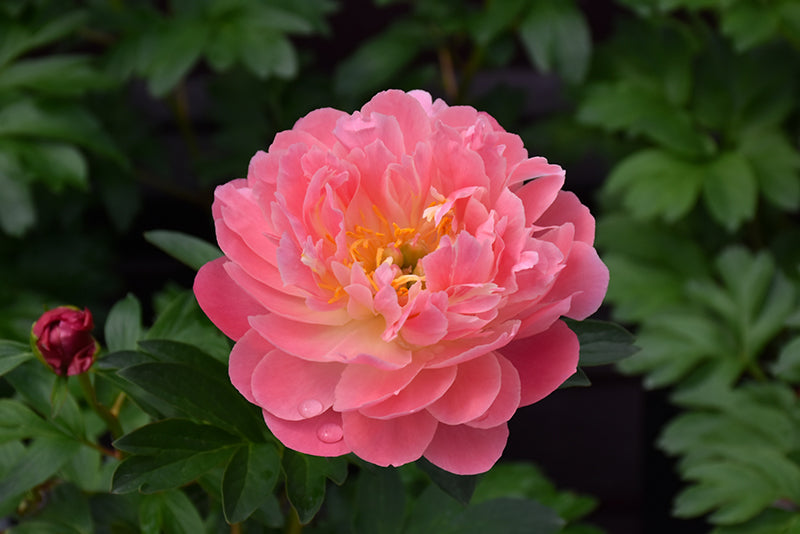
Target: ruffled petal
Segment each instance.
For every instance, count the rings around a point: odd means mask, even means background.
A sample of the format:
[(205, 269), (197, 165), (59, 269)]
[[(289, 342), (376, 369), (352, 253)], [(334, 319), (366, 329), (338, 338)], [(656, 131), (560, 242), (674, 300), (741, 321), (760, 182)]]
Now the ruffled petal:
[(424, 369), (419, 372), (410, 383), (397, 393), (376, 404), (360, 408), (359, 412), (368, 417), (382, 419), (392, 418), (417, 412), (423, 409), (442, 396), (450, 387), (455, 379), (457, 370), (455, 366), (438, 369)]
[(234, 346), (229, 357), (229, 375), (232, 383), (245, 398), (252, 403), (257, 404), (252, 391), (251, 384), (254, 370), (258, 365), (270, 352), (274, 351), (274, 346), (267, 341), (254, 330), (248, 330), (237, 342)]
[(457, 425), (476, 419), (488, 410), (499, 394), (502, 383), (501, 376), (501, 367), (493, 352), (459, 365), (458, 370), (454, 383), (441, 398), (426, 408), (440, 422), (451, 425)]
[(492, 405), (482, 414), (477, 418), (466, 423), (469, 426), (477, 428), (492, 428), (508, 421), (516, 411), (519, 406), (521, 397), (521, 384), (519, 376), (513, 364), (501, 355), (497, 354), (497, 360), (500, 365), (502, 382), (500, 390)]

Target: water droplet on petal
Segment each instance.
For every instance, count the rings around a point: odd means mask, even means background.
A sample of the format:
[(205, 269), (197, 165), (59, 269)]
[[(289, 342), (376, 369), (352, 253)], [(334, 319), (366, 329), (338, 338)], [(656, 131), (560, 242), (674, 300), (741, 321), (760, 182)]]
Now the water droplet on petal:
[(339, 441), (343, 438), (343, 431), (341, 426), (333, 423), (328, 423), (320, 426), (317, 431), (317, 437), (322, 441), (326, 443), (335, 443)]
[(309, 399), (302, 402), (298, 405), (298, 411), (302, 417), (307, 418), (314, 417), (322, 413), (324, 408), (323, 404), (319, 401), (315, 399)]

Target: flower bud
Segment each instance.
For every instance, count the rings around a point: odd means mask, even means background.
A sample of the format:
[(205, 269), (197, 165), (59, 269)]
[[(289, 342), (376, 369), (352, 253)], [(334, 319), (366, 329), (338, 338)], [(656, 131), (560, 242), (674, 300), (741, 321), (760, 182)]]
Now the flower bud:
[(45, 312), (34, 324), (31, 331), (31, 343), (34, 353), (56, 373), (61, 376), (69, 376), (83, 373), (90, 368), (99, 349), (99, 345), (91, 334), (94, 327), (92, 315), (88, 309), (81, 310), (71, 306), (62, 306)]

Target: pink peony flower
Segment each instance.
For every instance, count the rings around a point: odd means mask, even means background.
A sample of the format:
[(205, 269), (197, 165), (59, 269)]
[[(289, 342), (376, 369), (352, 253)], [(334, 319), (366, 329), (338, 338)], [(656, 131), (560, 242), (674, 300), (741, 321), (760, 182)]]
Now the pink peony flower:
[(351, 452), (377, 465), (399, 465), (425, 457), (437, 466), (460, 475), (486, 471), (499, 459), (507, 440), (507, 422), (518, 408), (545, 398), (576, 370), (579, 348), (576, 336), (559, 318), (585, 319), (599, 307), (607, 288), (608, 272), (593, 247), (595, 223), (587, 208), (571, 193), (561, 191), (565, 171), (540, 157), (529, 158), (519, 137), (504, 131), (492, 117), (467, 106), (451, 107), (422, 91), (383, 91), (352, 115), (333, 109), (317, 109), (298, 121), (292, 130), (279, 133), (267, 152), (258, 152), (251, 160), (247, 177), (217, 187), (213, 209), (218, 241), (226, 256), (205, 265), (196, 276), (194, 291), (203, 310), (221, 330), (236, 341), (228, 367), (233, 384), (249, 400), (262, 408), (267, 427), (288, 447), (312, 455), (335, 456)]
[(34, 353), (57, 374), (63, 376), (69, 376), (84, 373), (90, 368), (99, 349), (99, 345), (90, 333), (94, 327), (92, 315), (88, 309), (83, 310), (70, 306), (60, 306), (44, 313), (33, 325), (31, 331), (31, 343)]

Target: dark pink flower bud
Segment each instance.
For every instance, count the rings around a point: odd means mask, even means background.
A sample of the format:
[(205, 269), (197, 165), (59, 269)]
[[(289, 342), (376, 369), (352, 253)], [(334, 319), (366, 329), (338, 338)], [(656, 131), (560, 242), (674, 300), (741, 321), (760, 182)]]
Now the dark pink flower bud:
[(83, 373), (90, 368), (99, 349), (99, 345), (91, 334), (94, 327), (92, 315), (88, 309), (81, 310), (71, 306), (62, 306), (45, 312), (34, 324), (31, 331), (31, 342), (34, 353), (52, 369), (57, 374), (63, 376), (69, 376)]

